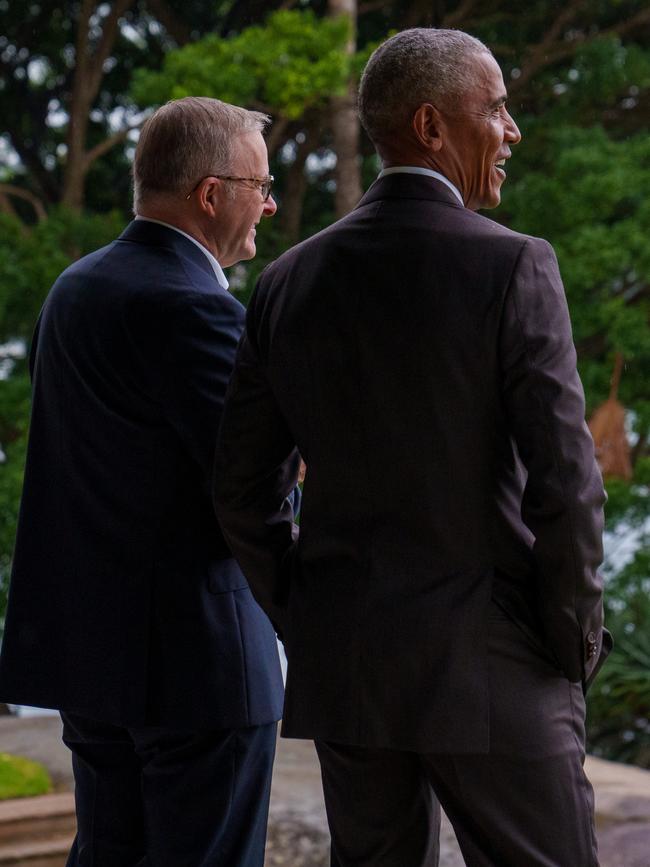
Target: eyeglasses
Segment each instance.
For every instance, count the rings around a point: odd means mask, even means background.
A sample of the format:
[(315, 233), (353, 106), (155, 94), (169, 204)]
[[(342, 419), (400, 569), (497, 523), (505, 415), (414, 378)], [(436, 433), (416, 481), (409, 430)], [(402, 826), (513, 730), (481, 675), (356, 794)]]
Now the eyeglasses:
[(211, 177), (223, 180), (239, 182), (244, 181), (254, 183), (256, 188), (260, 190), (264, 202), (266, 202), (270, 196), (272, 187), (274, 180), (274, 176), (270, 175), (263, 178), (249, 177), (250, 178), (242, 177), (226, 176), (215, 174), (202, 177), (195, 186), (185, 198), (188, 200), (206, 178)]

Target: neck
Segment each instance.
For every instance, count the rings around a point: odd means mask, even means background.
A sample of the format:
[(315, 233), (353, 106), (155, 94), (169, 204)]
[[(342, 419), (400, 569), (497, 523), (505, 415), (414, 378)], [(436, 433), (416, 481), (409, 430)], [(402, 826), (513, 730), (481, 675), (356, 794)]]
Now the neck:
[(411, 166), (415, 167), (426, 168), (441, 173), (447, 178), (448, 174), (442, 166), (433, 158), (428, 155), (424, 156), (420, 154), (392, 154), (389, 156), (382, 156), (382, 168), (389, 168), (399, 166)]

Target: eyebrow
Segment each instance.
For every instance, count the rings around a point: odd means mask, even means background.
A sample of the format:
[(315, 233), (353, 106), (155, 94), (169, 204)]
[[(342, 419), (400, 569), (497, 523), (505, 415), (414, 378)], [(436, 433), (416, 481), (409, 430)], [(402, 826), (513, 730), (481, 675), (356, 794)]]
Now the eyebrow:
[(487, 107), (491, 109), (495, 108), (500, 107), (506, 103), (507, 99), (507, 94), (504, 94), (498, 98)]

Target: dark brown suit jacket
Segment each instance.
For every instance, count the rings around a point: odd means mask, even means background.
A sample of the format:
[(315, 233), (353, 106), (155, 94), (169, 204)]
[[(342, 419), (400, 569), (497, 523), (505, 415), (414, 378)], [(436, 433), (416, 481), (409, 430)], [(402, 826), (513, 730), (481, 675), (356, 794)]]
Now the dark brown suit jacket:
[[(289, 662), (283, 733), (368, 746), (443, 752), (479, 752), (488, 750), (487, 610), (491, 597), (521, 626), (531, 641), (570, 681), (587, 683), (603, 653), (601, 561), (604, 491), (588, 431), (565, 297), (554, 252), (546, 241), (520, 235), (460, 206), (450, 190), (431, 178), (400, 174), (377, 180), (350, 215), (284, 254), (264, 271), (251, 302), (219, 439), (216, 502), (222, 527), (258, 600), (284, 636)], [(299, 540), (287, 499), (297, 471), (296, 445), (307, 465)]]

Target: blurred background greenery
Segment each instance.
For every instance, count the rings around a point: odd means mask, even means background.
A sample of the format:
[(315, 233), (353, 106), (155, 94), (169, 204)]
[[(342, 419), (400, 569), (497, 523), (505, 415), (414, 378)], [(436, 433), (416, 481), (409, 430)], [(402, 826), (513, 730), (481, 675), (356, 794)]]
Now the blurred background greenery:
[(500, 62), (510, 95), (509, 106), (523, 133), (523, 142), (514, 152), (501, 207), (489, 216), (517, 230), (546, 237), (557, 250), (570, 305), (581, 372), (608, 491), (606, 576), (608, 623), (618, 643), (589, 697), (589, 748), (597, 754), (650, 767), (650, 324), (650, 6), (643, 0), (405, 0), (73, 0), (0, 0), (0, 621), (5, 602), (26, 446), (30, 392), (26, 356), (35, 319), (50, 285), (67, 263), (113, 239), (130, 217), (130, 163), (139, 127), (153, 106), (186, 94), (212, 96), (268, 112), (274, 118), (268, 141), (279, 215), (259, 226), (257, 260), (231, 268), (230, 281), (244, 304), (262, 267), (288, 245), (316, 231), (352, 208), (379, 168), (371, 146), (358, 126), (354, 104), (358, 76), (370, 51), (391, 32), (413, 26), (460, 27), (486, 41)]

